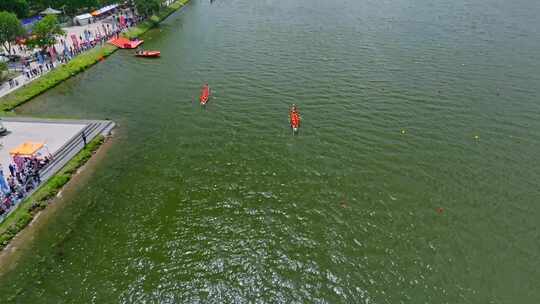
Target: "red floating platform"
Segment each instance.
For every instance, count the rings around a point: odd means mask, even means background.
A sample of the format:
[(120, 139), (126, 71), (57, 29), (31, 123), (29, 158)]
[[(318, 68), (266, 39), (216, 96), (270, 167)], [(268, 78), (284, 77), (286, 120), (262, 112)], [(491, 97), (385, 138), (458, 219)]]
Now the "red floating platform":
[(120, 38), (116, 39), (112, 39), (107, 42), (111, 44), (112, 44), (122, 49), (134, 49), (140, 46), (144, 41), (145, 40), (130, 40), (126, 38)]

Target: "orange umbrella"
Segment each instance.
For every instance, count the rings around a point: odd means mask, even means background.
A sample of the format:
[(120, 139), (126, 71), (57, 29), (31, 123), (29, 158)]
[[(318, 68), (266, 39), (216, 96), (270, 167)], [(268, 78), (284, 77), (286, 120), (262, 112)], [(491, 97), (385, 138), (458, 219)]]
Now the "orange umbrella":
[(40, 150), (44, 147), (44, 143), (42, 143), (26, 142), (11, 150), (10, 153), (12, 156), (16, 156), (29, 157), (33, 156)]

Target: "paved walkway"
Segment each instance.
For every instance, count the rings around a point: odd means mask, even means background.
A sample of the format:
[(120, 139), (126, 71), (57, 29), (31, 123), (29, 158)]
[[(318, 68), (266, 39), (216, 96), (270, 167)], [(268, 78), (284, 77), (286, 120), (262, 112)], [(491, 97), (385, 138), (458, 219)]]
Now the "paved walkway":
[[(5, 176), (9, 171), (8, 166), (12, 161), (8, 151), (26, 141), (39, 142), (46, 142), (48, 152), (52, 155), (52, 160), (43, 168), (39, 172), (41, 179), (41, 185), (67, 164), (72, 158), (84, 148), (85, 144), (82, 137), (83, 131), (88, 141), (89, 142), (101, 134), (105, 136), (110, 135), (112, 130), (115, 126), (114, 122), (108, 121), (61, 120), (40, 119), (15, 117), (2, 119), (4, 125), (10, 133), (0, 138), (0, 160)], [(6, 206), (2, 207), (6, 212), (0, 216), (0, 223), (12, 212), (19, 207), (22, 200), (16, 198), (6, 211)], [(36, 187), (30, 192), (25, 195), (30, 195), (40, 187)]]
[[(24, 85), (29, 83), (36, 79), (38, 79), (40, 76), (28, 79), (23, 75), (21, 74), (13, 79), (16, 84), (17, 85), (11, 86), (10, 85), (8, 81), (7, 81), (0, 85), (0, 97), (2, 97), (16, 90)], [(40, 75), (42, 76), (48, 73), (49, 72), (48, 70), (44, 70), (44, 72)], [(54, 64), (55, 67), (57, 67), (61, 64), (55, 63)]]
[(9, 134), (0, 138), (0, 164), (4, 169), (8, 167), (12, 160), (9, 151), (17, 147), (24, 142), (44, 143), (46, 148), (50, 154), (53, 154), (84, 128), (88, 124), (82, 123), (73, 124), (57, 123), (29, 122), (9, 121), (3, 121), (3, 124), (9, 132)]

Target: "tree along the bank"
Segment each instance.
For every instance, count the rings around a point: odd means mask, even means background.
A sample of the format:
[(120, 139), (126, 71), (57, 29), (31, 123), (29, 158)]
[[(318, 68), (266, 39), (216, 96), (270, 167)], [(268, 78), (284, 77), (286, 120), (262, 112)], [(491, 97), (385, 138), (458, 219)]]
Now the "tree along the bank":
[(20, 21), (15, 14), (7, 12), (0, 12), (0, 43), (8, 53), (11, 53), (12, 44), (16, 39), (16, 38), (21, 36), (25, 33)]
[(139, 14), (147, 16), (157, 13), (160, 9), (161, 8), (162, 0), (135, 0), (135, 5)]
[(118, 0), (26, 0), (30, 2), (30, 6), (34, 11), (38, 12), (50, 7), (55, 9), (62, 10), (67, 14), (73, 15), (79, 13), (91, 11), (95, 9), (112, 3), (123, 2)]
[(9, 76), (8, 65), (4, 62), (0, 62), (0, 84), (7, 80), (7, 79)]
[(28, 15), (29, 7), (29, 3), (25, 0), (0, 0), (0, 11), (6, 11), (14, 13), (20, 18), (24, 18)]
[(68, 14), (75, 14), (82, 11), (89, 11), (96, 8), (122, 1), (114, 0), (0, 0), (0, 11), (6, 11), (14, 13), (20, 18), (28, 17), (29, 14), (34, 15), (49, 7), (63, 11)]
[(56, 35), (63, 35), (65, 32), (61, 28), (59, 24), (56, 16), (52, 15), (48, 15), (34, 25), (32, 29), (32, 34), (31, 38), (27, 41), (27, 45), (31, 47), (38, 47), (43, 49), (56, 43)]

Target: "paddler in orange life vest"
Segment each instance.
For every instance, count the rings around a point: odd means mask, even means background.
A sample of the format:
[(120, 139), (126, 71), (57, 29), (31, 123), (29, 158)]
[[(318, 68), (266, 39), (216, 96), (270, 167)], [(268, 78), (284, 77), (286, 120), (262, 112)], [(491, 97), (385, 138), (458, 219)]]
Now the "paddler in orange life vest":
[(203, 86), (202, 91), (200, 97), (200, 103), (204, 105), (208, 101), (210, 94), (210, 89), (208, 85), (208, 83), (207, 83)]
[(290, 113), (291, 125), (293, 125), (296, 127), (298, 127), (300, 122), (300, 116), (298, 112), (297, 106), (294, 103), (291, 108)]

